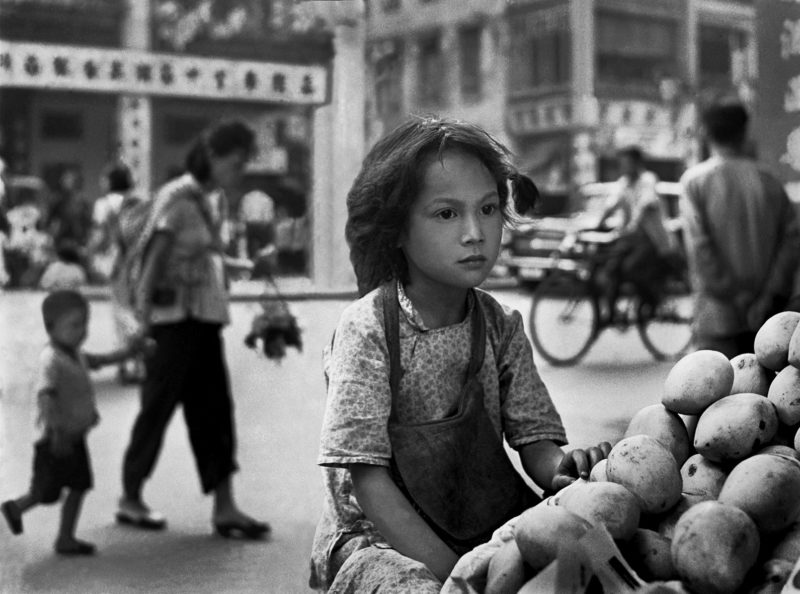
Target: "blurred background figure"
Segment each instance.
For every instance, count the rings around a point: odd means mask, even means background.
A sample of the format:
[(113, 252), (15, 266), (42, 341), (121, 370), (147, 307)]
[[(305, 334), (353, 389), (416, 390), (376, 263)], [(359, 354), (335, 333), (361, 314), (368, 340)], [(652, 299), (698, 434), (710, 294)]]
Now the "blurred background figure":
[(258, 278), (274, 273), (277, 262), (277, 251), (275, 245), (275, 205), (273, 200), (265, 191), (255, 189), (246, 193), (241, 199), (238, 216), (242, 229), (244, 244), (244, 256), (254, 261), (255, 266), (251, 277)]
[(746, 153), (749, 113), (740, 103), (720, 103), (708, 107), (702, 114), (703, 132), (710, 147), (710, 157), (686, 171), (681, 180), (684, 189), (680, 209), (683, 219), (688, 258), (695, 297), (694, 336), (696, 349), (716, 349), (729, 357), (753, 352), (755, 334), (767, 318), (783, 309), (791, 296), (800, 254), (800, 238), (796, 213), (781, 182)]
[[(92, 229), (88, 245), (88, 251), (95, 277), (109, 282), (111, 287), (111, 302), (118, 347), (123, 348), (135, 334), (138, 328), (134, 311), (129, 305), (128, 285), (122, 273), (124, 261), (134, 238), (129, 237), (128, 220), (140, 216), (135, 214), (144, 199), (136, 193), (132, 171), (123, 161), (117, 161), (107, 167), (101, 179), (101, 185), (106, 191), (94, 204), (92, 220)], [(120, 361), (118, 365), (118, 379), (122, 384), (140, 382), (144, 375), (144, 365), (138, 353), (133, 359)]]
[(78, 290), (87, 284), (88, 278), (83, 266), (79, 248), (73, 241), (63, 240), (56, 248), (56, 258), (47, 265), (39, 281), (40, 288), (46, 291), (65, 290)]
[(47, 230), (55, 246), (59, 245), (63, 242), (71, 242), (78, 247), (81, 265), (89, 276), (91, 271), (88, 258), (87, 245), (92, 227), (92, 208), (90, 202), (82, 195), (83, 179), (79, 169), (72, 166), (65, 166), (59, 176), (57, 186), (54, 191), (53, 204), (47, 223)]

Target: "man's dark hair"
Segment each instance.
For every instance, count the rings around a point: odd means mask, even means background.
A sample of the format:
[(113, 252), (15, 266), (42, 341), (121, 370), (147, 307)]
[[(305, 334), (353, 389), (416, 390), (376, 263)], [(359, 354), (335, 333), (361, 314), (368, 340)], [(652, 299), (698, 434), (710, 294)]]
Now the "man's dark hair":
[(749, 116), (743, 104), (732, 102), (730, 103), (721, 103), (712, 105), (705, 109), (702, 116), (702, 122), (707, 136), (711, 141), (721, 145), (730, 146), (739, 146), (743, 144), (746, 138)]

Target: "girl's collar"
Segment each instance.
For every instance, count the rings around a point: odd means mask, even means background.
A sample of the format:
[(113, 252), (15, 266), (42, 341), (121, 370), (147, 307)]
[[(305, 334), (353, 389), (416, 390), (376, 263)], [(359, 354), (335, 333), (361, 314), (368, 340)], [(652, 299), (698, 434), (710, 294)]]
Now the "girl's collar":
[[(421, 316), (405, 292), (402, 282), (398, 280), (397, 285), (398, 301), (401, 310), (413, 328), (422, 332), (431, 330), (424, 323)], [(467, 294), (467, 314), (464, 319), (468, 318), (474, 305), (474, 291), (470, 290)]]

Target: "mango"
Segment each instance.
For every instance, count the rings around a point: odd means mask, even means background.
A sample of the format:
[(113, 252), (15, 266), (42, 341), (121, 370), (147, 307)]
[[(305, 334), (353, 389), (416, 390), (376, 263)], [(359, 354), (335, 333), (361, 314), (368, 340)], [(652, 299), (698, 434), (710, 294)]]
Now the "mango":
[(657, 440), (671, 452), (679, 466), (683, 464), (688, 457), (692, 447), (686, 426), (678, 414), (665, 408), (663, 404), (653, 404), (642, 408), (634, 414), (629, 423), (623, 437), (628, 437), (639, 434), (649, 435)]
[(626, 488), (619, 484), (611, 482), (592, 482), (584, 480), (578, 480), (554, 495), (555, 503), (587, 520), (593, 525), (603, 524), (613, 538), (619, 540), (625, 540), (633, 536), (639, 524), (640, 510), (636, 497)]
[(699, 414), (712, 403), (729, 394), (733, 385), (734, 371), (727, 357), (718, 351), (708, 350), (699, 350), (684, 356), (672, 367), (665, 380), (662, 398), (662, 403), (668, 410), (682, 414)]
[(774, 372), (766, 368), (759, 363), (758, 359), (754, 353), (744, 353), (734, 357), (730, 361), (734, 371), (734, 378), (730, 393), (755, 393), (766, 396), (771, 382), (774, 376)]
[(730, 472), (719, 494), (718, 501), (738, 508), (745, 512), (752, 518), (759, 530), (765, 533), (776, 533), (789, 527), (800, 515), (800, 462), (781, 455), (757, 454), (739, 462)]
[(789, 346), (787, 359), (789, 365), (796, 367), (800, 367), (800, 332), (799, 334), (796, 326), (794, 331), (793, 331), (789, 341)]
[(711, 461), (700, 454), (694, 454), (686, 460), (680, 470), (683, 494), (696, 501), (705, 500), (716, 500), (727, 477), (727, 471), (718, 464)]
[(791, 523), (788, 528), (771, 541), (771, 545), (766, 555), (771, 559), (781, 559), (789, 561), (793, 563), (800, 558), (800, 520)]
[(552, 562), (557, 556), (560, 543), (578, 540), (592, 527), (591, 523), (578, 515), (562, 507), (555, 505), (548, 505), (543, 503), (528, 509), (518, 517), (514, 530), (514, 539), (524, 560), (535, 574)]
[(754, 352), (760, 364), (768, 369), (780, 371), (789, 364), (789, 349), (791, 340), (800, 320), (800, 313), (791, 311), (784, 311), (776, 314), (766, 320), (756, 334), (754, 342)]
[(679, 469), (676, 460), (669, 450), (653, 437), (641, 434), (624, 438), (613, 446), (607, 458), (607, 474), (610, 481), (621, 484), (637, 497), (642, 512), (654, 514), (665, 512), (677, 503), (681, 496), (681, 481)]
[(758, 454), (765, 454), (780, 455), (800, 461), (800, 452), (789, 446), (780, 444), (771, 444), (755, 452)]
[(755, 451), (772, 440), (778, 429), (778, 418), (774, 406), (766, 397), (752, 393), (743, 393), (726, 396), (708, 407), (699, 418), (695, 434), (694, 447), (696, 451), (712, 461), (719, 462), (740, 460), (750, 455)]
[(490, 559), (488, 567), (485, 594), (505, 594), (511, 592), (518, 592), (526, 580), (526, 570), (524, 561), (515, 540), (511, 539), (503, 543)]
[(623, 551), (625, 558), (640, 577), (649, 582), (657, 580), (670, 580), (678, 577), (670, 554), (671, 540), (650, 529), (638, 528), (630, 540), (622, 544)]
[(607, 463), (607, 459), (601, 460), (591, 469), (589, 479), (591, 481), (608, 481), (607, 472), (606, 473)]
[(778, 415), (779, 420), (786, 425), (795, 425), (800, 423), (800, 369), (792, 366), (787, 366), (776, 375), (768, 391), (767, 397), (774, 405)]
[(671, 545), (671, 557), (677, 573), (691, 591), (713, 594), (731, 593), (741, 586), (748, 572), (756, 562), (760, 545), (759, 533), (752, 519), (739, 508), (716, 501), (704, 501), (688, 509), (676, 523)]
[(684, 513), (693, 506), (708, 499), (702, 499), (682, 492), (681, 498), (675, 506), (665, 514), (658, 516), (657, 531), (659, 534), (666, 538), (672, 539), (674, 535), (674, 529), (677, 522)]

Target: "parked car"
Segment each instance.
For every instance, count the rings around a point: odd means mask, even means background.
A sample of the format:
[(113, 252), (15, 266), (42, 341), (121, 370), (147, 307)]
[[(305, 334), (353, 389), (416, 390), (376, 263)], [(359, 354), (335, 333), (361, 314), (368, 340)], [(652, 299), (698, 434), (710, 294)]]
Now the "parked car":
[[(498, 263), (502, 266), (523, 285), (536, 286), (552, 269), (562, 242), (570, 233), (582, 229), (589, 229), (597, 227), (609, 196), (616, 186), (616, 182), (599, 182), (584, 185), (579, 190), (575, 208), (558, 216), (548, 216), (537, 218), (510, 231), (507, 235)], [(680, 237), (680, 224), (678, 216), (678, 201), (680, 194), (680, 184), (673, 182), (658, 182), (657, 191), (664, 202), (668, 216), (668, 229)]]

